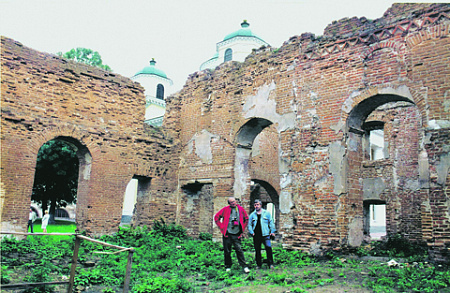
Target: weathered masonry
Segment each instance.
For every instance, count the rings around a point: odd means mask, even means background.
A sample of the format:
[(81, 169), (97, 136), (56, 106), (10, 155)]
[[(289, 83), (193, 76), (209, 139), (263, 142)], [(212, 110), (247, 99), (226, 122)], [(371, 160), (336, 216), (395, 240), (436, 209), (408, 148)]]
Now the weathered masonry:
[(80, 163), (76, 220), (78, 228), (93, 234), (103, 234), (117, 231), (122, 215), (122, 205), (126, 186), (133, 177), (139, 180), (138, 202), (144, 203), (137, 208), (138, 220), (149, 220), (163, 216), (174, 221), (176, 213), (176, 201), (173, 195), (176, 188), (176, 174), (177, 158), (172, 141), (161, 132), (151, 129), (144, 129), (143, 121), (145, 100), (142, 87), (129, 79), (88, 66), (63, 59), (59, 57), (34, 51), (13, 40), (1, 37), (1, 47), (1, 208), (2, 230), (26, 231), (28, 208), (30, 204), (37, 155), (40, 148), (45, 142), (54, 139), (65, 140), (76, 147)]
[[(178, 131), (181, 147), (179, 178), (180, 196), (178, 218), (194, 235), (207, 229), (219, 235), (210, 222), (213, 213), (225, 204), (228, 196), (235, 195), (250, 212), (252, 199), (259, 196), (276, 207), (277, 226), (284, 245), (313, 252), (347, 245), (357, 246), (367, 239), (369, 226), (369, 207), (374, 204), (385, 205), (387, 235), (399, 233), (412, 240), (426, 242), (438, 257), (447, 258), (450, 245), (450, 216), (449, 179), (450, 157), (450, 4), (395, 4), (381, 18), (373, 21), (363, 18), (344, 19), (330, 24), (320, 38), (307, 33), (289, 39), (280, 49), (261, 48), (248, 57), (244, 63), (228, 62), (213, 70), (205, 70), (191, 75), (183, 89), (169, 101), (166, 126)], [(370, 141), (376, 134), (382, 143), (374, 144)]]
[(2, 38), (1, 59), (1, 146), (1, 201), (2, 229), (25, 231), (37, 153), (42, 144), (52, 139), (62, 139), (71, 143), (77, 148), (80, 160), (77, 218), (78, 229), (94, 234), (113, 233), (119, 225), (125, 187), (132, 177), (139, 180), (134, 225), (148, 225), (161, 217), (182, 224), (193, 237), (203, 232), (219, 234), (212, 221), (213, 214), (226, 204), (226, 198), (233, 194), (249, 212), (254, 197), (273, 205), (280, 241), (287, 247), (318, 253), (327, 249), (359, 245), (369, 238), (371, 205), (383, 205), (386, 210), (386, 229), (388, 235), (400, 234), (414, 241), (426, 242), (437, 260), (449, 260), (450, 236), (450, 198), (449, 194), (450, 140), (450, 4), (395, 4), (379, 19), (351, 18), (334, 22), (327, 27), (320, 38), (308, 33), (290, 38), (280, 49), (262, 48), (254, 52), (243, 63), (227, 62), (213, 70), (206, 70), (192, 74), (182, 90), (168, 99), (163, 131), (143, 127), (144, 97), (142, 88), (127, 78), (32, 50), (10, 39)]

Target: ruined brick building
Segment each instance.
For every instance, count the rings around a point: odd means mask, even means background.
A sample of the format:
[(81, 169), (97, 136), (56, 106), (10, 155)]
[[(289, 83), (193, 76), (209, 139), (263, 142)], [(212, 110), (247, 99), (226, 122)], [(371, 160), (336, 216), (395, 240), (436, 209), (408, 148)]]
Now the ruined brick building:
[[(192, 74), (182, 90), (168, 99), (164, 126), (161, 131), (143, 126), (143, 88), (126, 78), (29, 49), (10, 39), (2, 38), (2, 141), (2, 229), (24, 230), (37, 153), (41, 145), (52, 138), (64, 139), (77, 147), (81, 163), (77, 209), (77, 223), (80, 229), (95, 234), (117, 231), (125, 186), (132, 177), (140, 180), (134, 219), (135, 225), (147, 225), (162, 217), (185, 226), (193, 237), (204, 231), (219, 236), (212, 220), (213, 214), (226, 204), (226, 198), (233, 194), (247, 210), (251, 211), (250, 201), (257, 197), (275, 206), (279, 241), (287, 247), (318, 253), (329, 248), (361, 245), (369, 233), (369, 206), (384, 205), (386, 209), (386, 229), (388, 235), (400, 234), (414, 241), (426, 242), (437, 259), (448, 258), (450, 243), (450, 199), (449, 190), (450, 146), (450, 4), (395, 4), (379, 19), (353, 18), (332, 22), (320, 37), (307, 33), (290, 38), (279, 50), (268, 47), (256, 50), (243, 63), (227, 62), (212, 70), (205, 70)], [(371, 140), (377, 135), (381, 143)]]
[[(76, 220), (78, 228), (93, 234), (114, 233), (117, 229), (121, 220), (124, 191), (131, 178), (139, 179), (140, 185), (138, 196), (145, 196), (151, 203), (142, 211), (175, 220), (176, 209), (177, 173), (178, 161), (173, 139), (169, 138), (157, 129), (145, 126), (143, 122), (145, 107), (144, 89), (137, 83), (118, 75), (52, 55), (35, 51), (13, 40), (2, 37), (1, 58), (1, 108), (2, 112), (1, 161), (1, 188), (2, 230), (26, 231), (27, 212), (30, 202), (38, 151), (44, 143), (53, 139), (65, 140), (76, 148), (80, 164), (79, 171)], [(142, 215), (139, 220), (146, 221), (149, 216)]]

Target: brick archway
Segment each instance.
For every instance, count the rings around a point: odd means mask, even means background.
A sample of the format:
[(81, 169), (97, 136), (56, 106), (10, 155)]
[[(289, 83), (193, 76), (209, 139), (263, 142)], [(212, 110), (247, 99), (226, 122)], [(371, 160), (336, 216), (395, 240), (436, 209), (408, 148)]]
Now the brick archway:
[(253, 203), (255, 199), (260, 199), (263, 204), (264, 209), (268, 203), (272, 203), (274, 207), (274, 214), (270, 211), (273, 215), (275, 220), (276, 229), (279, 230), (279, 220), (280, 215), (279, 200), (279, 195), (275, 188), (271, 184), (266, 181), (253, 178), (252, 179), (250, 198), (250, 206), (249, 213), (253, 212), (254, 208)]
[[(82, 223), (85, 219), (86, 211), (88, 207), (89, 203), (89, 183), (93, 159), (91, 154), (88, 148), (76, 138), (67, 136), (58, 136), (44, 142), (41, 146), (47, 142), (53, 140), (60, 140), (70, 145), (72, 149), (76, 151), (76, 155), (79, 163), (78, 168), (77, 196), (77, 202), (75, 212), (75, 219), (78, 224), (78, 222)], [(49, 135), (50, 138), (53, 135)]]
[[(419, 186), (419, 173), (418, 162), (421, 151), (420, 144), (424, 136), (422, 126), (422, 116), (420, 110), (408, 96), (379, 92), (369, 97), (359, 99), (350, 112), (347, 119), (347, 132), (346, 139), (347, 151), (346, 155), (347, 173), (347, 205), (343, 206), (340, 213), (347, 216), (348, 222), (342, 227), (346, 232), (349, 246), (358, 246), (364, 241), (368, 241), (367, 224), (364, 209), (364, 201), (381, 201), (386, 202), (386, 228), (388, 235), (400, 233), (407, 233), (411, 240), (421, 240), (421, 232), (422, 226), (420, 216), (420, 206), (424, 197), (415, 185)], [(365, 125), (372, 125), (370, 121), (382, 123), (384, 130), (383, 138), (386, 148), (385, 152), (387, 156), (380, 159), (374, 159), (367, 155), (369, 142), (369, 132)]]
[(249, 167), (249, 162), (252, 151), (253, 143), (257, 135), (264, 129), (272, 124), (272, 122), (263, 118), (251, 118), (240, 128), (235, 137), (236, 147), (236, 151), (234, 173), (234, 196), (238, 199), (240, 199), (242, 204), (247, 205), (249, 200), (247, 196), (249, 193), (250, 180)]

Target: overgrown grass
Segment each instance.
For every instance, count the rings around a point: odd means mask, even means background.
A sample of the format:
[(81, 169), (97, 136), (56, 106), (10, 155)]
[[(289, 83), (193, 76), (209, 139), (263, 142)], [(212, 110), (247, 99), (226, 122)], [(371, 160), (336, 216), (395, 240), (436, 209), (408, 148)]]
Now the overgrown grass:
[[(47, 233), (75, 233), (76, 228), (76, 224), (74, 222), (62, 220), (55, 220), (55, 224), (49, 224), (47, 227)], [(38, 219), (34, 222), (33, 229), (35, 233), (39, 233), (43, 232), (42, 228), (41, 227), (41, 219)]]
[[(71, 221), (59, 220), (55, 220), (55, 223), (47, 225), (47, 234), (56, 233), (75, 233), (76, 228), (76, 224)], [(58, 236), (52, 235), (54, 236), (30, 236), (27, 238), (36, 237), (44, 237), (49, 239), (45, 240), (50, 243), (57, 243), (63, 240), (73, 241), (73, 236), (58, 235)], [(42, 233), (43, 231), (41, 227), (41, 219), (37, 219), (34, 223), (33, 227), (34, 233)]]
[[(262, 288), (281, 288), (295, 292), (306, 292), (320, 286), (329, 291), (364, 288), (378, 292), (449, 292), (450, 276), (449, 269), (422, 262), (403, 264), (399, 267), (389, 267), (384, 263), (354, 259), (344, 255), (328, 254), (326, 259), (319, 259), (298, 251), (289, 251), (275, 245), (273, 249), (277, 268), (273, 270), (264, 269), (259, 271), (252, 269), (250, 274), (244, 274), (235, 259), (231, 272), (224, 271), (222, 244), (211, 241), (211, 235), (202, 234), (201, 239), (189, 239), (183, 227), (158, 221), (151, 230), (146, 228), (122, 228), (114, 235), (101, 237), (100, 240), (116, 245), (135, 248), (131, 278), (131, 292), (250, 292), (260, 292)], [(23, 240), (6, 238), (1, 241), (2, 255), (2, 283), (37, 282), (58, 280), (69, 274), (70, 260), (73, 252), (74, 238), (55, 240), (51, 237), (33, 236)], [(113, 250), (91, 242), (83, 241), (79, 253), (79, 261), (75, 281), (78, 288), (96, 288), (93, 292), (122, 292), (127, 259), (126, 254), (99, 254), (95, 252), (112, 252)], [(256, 268), (251, 239), (243, 239), (243, 246), (247, 260), (251, 268)], [(58, 289), (46, 288), (47, 292)]]

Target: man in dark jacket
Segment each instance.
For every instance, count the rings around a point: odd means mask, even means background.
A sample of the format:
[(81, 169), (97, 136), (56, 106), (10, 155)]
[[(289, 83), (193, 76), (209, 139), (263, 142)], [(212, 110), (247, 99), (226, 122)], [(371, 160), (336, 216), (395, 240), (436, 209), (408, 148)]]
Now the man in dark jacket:
[(225, 265), (227, 271), (230, 271), (232, 265), (231, 254), (231, 247), (233, 245), (237, 255), (238, 261), (245, 273), (249, 273), (249, 272), (241, 245), (241, 238), (245, 229), (246, 229), (248, 222), (248, 215), (242, 207), (238, 205), (234, 196), (227, 199), (229, 205), (221, 209), (214, 217), (215, 222), (223, 235), (223, 241)]

